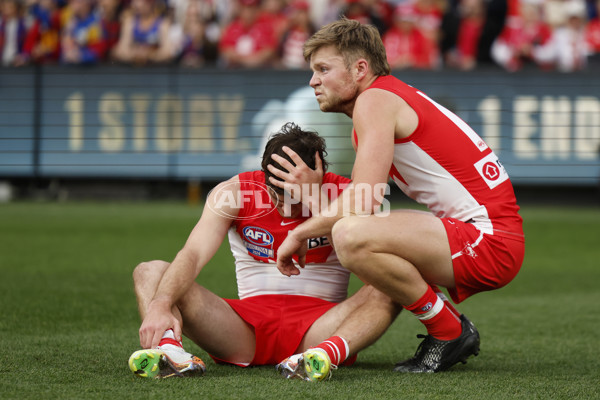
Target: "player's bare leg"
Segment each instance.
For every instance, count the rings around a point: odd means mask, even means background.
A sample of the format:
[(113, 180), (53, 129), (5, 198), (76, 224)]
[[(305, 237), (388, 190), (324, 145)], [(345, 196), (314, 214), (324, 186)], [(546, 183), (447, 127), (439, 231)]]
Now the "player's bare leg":
[[(194, 282), (192, 287), (172, 310), (174, 316), (179, 319), (185, 335), (205, 350), (218, 358), (232, 362), (241, 363), (249, 362), (253, 359), (255, 342), (253, 331), (247, 325), (229, 306), (224, 300)], [(162, 276), (169, 264), (158, 260), (140, 264), (134, 271), (134, 285), (141, 317), (144, 317)], [(148, 376), (156, 376), (156, 369), (160, 370), (158, 377), (169, 375), (192, 375), (189, 370), (183, 371), (188, 374), (178, 374), (178, 366), (166, 365), (164, 360), (160, 360), (160, 353), (157, 359), (152, 358), (158, 354), (152, 348), (134, 353), (130, 361), (130, 367), (141, 376), (146, 376), (146, 370), (152, 367), (152, 363), (156, 364), (155, 371), (148, 371)], [(172, 351), (179, 351), (175, 347), (182, 344), (176, 342), (168, 330), (161, 341), (160, 350), (166, 347), (173, 359), (177, 358), (181, 361), (186, 358)], [(202, 363), (196, 370), (204, 368), (204, 364), (198, 358), (185, 352), (193, 362)], [(132, 367), (135, 356), (139, 357)], [(227, 335), (228, 330), (236, 335)], [(146, 368), (140, 368), (144, 362), (144, 367), (151, 365)], [(140, 357), (148, 357), (147, 361)]]
[[(140, 263), (133, 271), (133, 279), (139, 314), (142, 320), (145, 318), (148, 307), (154, 296), (161, 278), (169, 265), (169, 262), (158, 260)], [(173, 307), (172, 311), (174, 315), (179, 321), (181, 324), (181, 315), (177, 307)]]
[(385, 295), (371, 286), (365, 285), (356, 293), (348, 299), (328, 311), (315, 321), (304, 337), (298, 348), (297, 353), (278, 364), (277, 369), (284, 377), (291, 378), (296, 377), (311, 381), (318, 381), (328, 378), (331, 374), (331, 370), (336, 368), (348, 358), (372, 344), (382, 336), (403, 308)]
[(254, 359), (256, 340), (253, 328), (247, 323), (221, 298), (195, 282), (190, 290), (178, 304), (184, 322), (183, 329), (184, 334), (204, 350), (221, 360), (236, 364), (248, 364)]
[(342, 265), (366, 282), (370, 283), (399, 303), (405, 305), (411, 304), (419, 298), (428, 283), (439, 285), (445, 287), (454, 287), (454, 274), (447, 236), (442, 221), (428, 213), (412, 211), (396, 211), (385, 217), (374, 216), (364, 217), (345, 217), (338, 221), (332, 229), (332, 238)]
[(387, 296), (369, 285), (365, 285), (349, 298), (331, 309), (314, 322), (303, 338), (298, 350), (303, 351), (320, 343), (331, 336), (338, 335), (344, 337), (348, 343), (350, 349), (348, 357), (369, 346), (381, 337), (396, 318), (402, 307), (393, 301)]
[(332, 231), (332, 238), (342, 265), (366, 282), (372, 285), (412, 312), (426, 327), (429, 333), (413, 358), (397, 364), (396, 370), (403, 372), (437, 372), (448, 368), (460, 361), (464, 362), (468, 356), (479, 352), (479, 335), (472, 323), (464, 316), (457, 317), (435, 293), (430, 284), (454, 288), (454, 275), (449, 245), (445, 229), (441, 220), (427, 213), (408, 211), (392, 212), (389, 216), (347, 217), (337, 222)]

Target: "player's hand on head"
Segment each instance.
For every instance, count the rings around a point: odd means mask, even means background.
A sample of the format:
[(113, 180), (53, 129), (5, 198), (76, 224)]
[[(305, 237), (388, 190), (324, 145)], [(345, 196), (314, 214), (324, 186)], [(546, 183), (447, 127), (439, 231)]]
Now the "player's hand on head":
[(305, 267), (307, 247), (306, 241), (301, 241), (295, 238), (291, 231), (279, 247), (277, 251), (277, 268), (282, 274), (289, 277), (293, 275), (299, 275), (300, 271), (294, 262), (293, 257), (294, 254), (298, 255), (298, 264), (301, 268)]
[(282, 149), (290, 158), (294, 162), (292, 163), (285, 158), (277, 154), (271, 154), (272, 159), (280, 165), (283, 169), (279, 169), (271, 164), (267, 165), (269, 170), (277, 179), (270, 177), (269, 179), (271, 184), (285, 190), (295, 199), (307, 205), (307, 201), (311, 198), (314, 190), (320, 191), (324, 173), (322, 161), (317, 151), (315, 155), (315, 169), (310, 168), (298, 154), (289, 147), (285, 146)]
[[(315, 169), (310, 168), (304, 161), (295, 151), (285, 145), (282, 150), (289, 156), (293, 163), (278, 154), (272, 154), (270, 157), (282, 167), (278, 168), (271, 164), (268, 165), (269, 171), (286, 183), (299, 185), (304, 184), (313, 184), (311, 183), (321, 184), (324, 173), (322, 163), (317, 151), (315, 161)], [(279, 187), (283, 188), (282, 182), (274, 182)]]

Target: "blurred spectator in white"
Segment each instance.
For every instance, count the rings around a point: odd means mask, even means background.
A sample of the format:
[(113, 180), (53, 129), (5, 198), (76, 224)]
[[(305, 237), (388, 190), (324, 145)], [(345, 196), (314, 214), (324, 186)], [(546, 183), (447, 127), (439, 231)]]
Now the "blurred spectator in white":
[(174, 21), (183, 26), (188, 14), (188, 9), (190, 6), (194, 7), (200, 18), (204, 21), (207, 26), (207, 32), (216, 28), (212, 28), (213, 23), (217, 25), (216, 29), (219, 30), (219, 25), (228, 23), (232, 13), (234, 12), (234, 4), (235, 0), (167, 0), (168, 6), (172, 12)]
[(332, 22), (340, 18), (347, 6), (347, 0), (311, 0), (311, 19), (316, 28)]
[(26, 33), (26, 29), (19, 0), (0, 0), (0, 52), (2, 65), (7, 66), (19, 66), (24, 64), (26, 60), (23, 54)]
[(132, 0), (130, 9), (124, 13), (119, 41), (113, 52), (113, 56), (117, 61), (139, 65), (171, 62), (177, 54), (170, 40), (170, 21), (162, 15), (164, 10), (158, 0)]
[(392, 69), (414, 68), (419, 69), (433, 69), (436, 64), (436, 51), (432, 50), (432, 46), (437, 46), (436, 42), (430, 41), (419, 29), (416, 25), (418, 18), (416, 11), (412, 4), (406, 3), (398, 6), (395, 11), (394, 15), (393, 24), (386, 32), (382, 38), (386, 50), (388, 62)]
[(211, 1), (214, 5), (214, 12), (217, 20), (222, 28), (228, 25), (235, 19), (238, 14), (239, 4), (239, 0), (203, 0), (206, 1)]
[(559, 27), (565, 25), (567, 21), (567, 11), (568, 3), (572, 0), (540, 0), (543, 4), (544, 16), (544, 21), (553, 28)]
[(30, 7), (30, 12), (33, 18), (33, 22), (27, 33), (24, 46), (24, 53), (28, 60), (35, 63), (54, 63), (59, 60), (60, 52), (61, 12), (58, 6), (56, 0), (39, 0), (39, 2), (33, 3)]
[(587, 65), (587, 58), (590, 52), (586, 38), (586, 33), (587, 13), (585, 3), (580, 0), (571, 0), (565, 4), (564, 10), (566, 18), (565, 24), (554, 29), (549, 44), (537, 51), (536, 57), (543, 62), (553, 65), (557, 69), (562, 72), (570, 72), (585, 69)]
[(103, 60), (107, 49), (107, 44), (104, 37), (104, 32), (101, 20), (99, 14), (95, 12), (93, 0), (70, 0), (69, 4), (70, 10), (69, 16), (62, 31), (61, 44), (61, 58), (63, 63), (70, 64), (92, 64), (97, 63)]
[(552, 34), (552, 30), (549, 25), (545, 23), (542, 17), (542, 11), (540, 3), (535, 0), (523, 0), (520, 4), (518, 15), (512, 15), (507, 18), (507, 23), (501, 34), (494, 42), (491, 49), (491, 54), (494, 61), (501, 66), (510, 71), (516, 71), (522, 68), (525, 63), (536, 63), (543, 67), (544, 59), (539, 57), (538, 54), (543, 54), (550, 45), (550, 41)]
[(112, 49), (116, 46), (119, 40), (121, 25), (121, 20), (122, 4), (121, 0), (98, 0), (98, 14), (99, 14), (103, 30), (106, 46), (105, 61), (111, 58)]
[(289, 15), (289, 24), (283, 35), (280, 45), (280, 63), (282, 67), (290, 69), (304, 69), (308, 68), (308, 64), (304, 58), (303, 53), (303, 47), (304, 43), (316, 30), (311, 22), (309, 11), (310, 4), (305, 0), (293, 0), (288, 9)]
[(445, 60), (447, 66), (463, 70), (471, 70), (475, 68), (477, 64), (479, 45), (482, 32), (486, 19), (486, 12), (483, 0), (461, 0), (458, 10), (459, 14), (459, 18), (454, 46), (444, 54)]
[(275, 36), (271, 18), (262, 14), (259, 0), (239, 0), (238, 16), (225, 28), (219, 46), (219, 55), (225, 66), (232, 67), (254, 68), (267, 67), (275, 65), (278, 40)]

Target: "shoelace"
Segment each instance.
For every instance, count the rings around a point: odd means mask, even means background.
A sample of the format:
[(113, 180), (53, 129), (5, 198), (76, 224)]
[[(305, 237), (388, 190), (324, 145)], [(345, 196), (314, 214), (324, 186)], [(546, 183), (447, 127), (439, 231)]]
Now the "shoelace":
[(417, 334), (417, 338), (422, 339), (423, 339), (417, 348), (414, 357), (417, 357), (421, 351), (425, 343), (430, 341), (431, 335)]

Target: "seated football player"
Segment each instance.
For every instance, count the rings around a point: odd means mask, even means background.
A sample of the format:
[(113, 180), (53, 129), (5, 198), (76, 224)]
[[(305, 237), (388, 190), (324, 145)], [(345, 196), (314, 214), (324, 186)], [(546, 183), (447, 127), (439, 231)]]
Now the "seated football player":
[[(280, 155), (280, 162), (296, 164), (294, 182), (315, 185), (317, 196), (327, 196), (325, 202), (333, 200), (350, 180), (325, 171), (325, 141), (315, 133), (305, 131), (293, 123), (287, 123), (269, 140), (264, 151), (261, 170), (242, 173), (216, 186), (208, 196), (201, 218), (172, 262), (156, 260), (139, 264), (133, 272), (135, 290), (142, 321), (139, 333), (142, 349), (133, 353), (129, 360), (130, 369), (140, 377), (192, 376), (204, 374), (206, 367), (202, 360), (182, 348), (182, 333), (205, 351), (217, 362), (240, 366), (275, 365), (283, 377), (317, 381), (327, 378), (338, 365), (354, 363), (357, 352), (375, 342), (387, 330), (402, 308), (367, 284), (347, 299), (349, 272), (340, 265), (329, 238), (317, 237), (307, 240), (304, 273), (294, 277), (285, 277), (276, 269), (277, 249), (289, 231), (310, 217), (309, 209), (270, 183), (268, 165), (282, 166), (273, 160), (272, 155)], [(235, 261), (238, 299), (223, 299), (196, 282), (196, 277), (217, 251), (227, 234)], [(317, 200), (311, 207), (319, 207)]]

